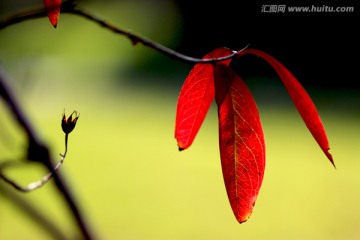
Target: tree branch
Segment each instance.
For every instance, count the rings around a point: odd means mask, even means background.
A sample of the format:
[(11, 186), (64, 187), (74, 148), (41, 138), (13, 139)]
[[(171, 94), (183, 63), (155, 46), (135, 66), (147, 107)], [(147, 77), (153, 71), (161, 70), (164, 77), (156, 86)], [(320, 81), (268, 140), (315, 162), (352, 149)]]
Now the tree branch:
[[(122, 35), (126, 37), (131, 41), (133, 45), (140, 43), (155, 50), (164, 54), (172, 58), (183, 62), (190, 63), (209, 63), (221, 61), (232, 58), (236, 55), (237, 51), (233, 51), (232, 53), (227, 56), (218, 58), (212, 58), (204, 59), (196, 58), (179, 53), (158, 43), (125, 30), (117, 27), (97, 17), (82, 10), (76, 9), (76, 5), (73, 1), (63, 2), (61, 9), (61, 13), (66, 13), (75, 15), (83, 17), (86, 19), (96, 23), (102, 27), (117, 34)], [(0, 30), (10, 26), (14, 24), (29, 20), (48, 16), (47, 15), (47, 11), (43, 8), (36, 8), (38, 9), (29, 10), (23, 13), (16, 14), (9, 17), (0, 21)]]

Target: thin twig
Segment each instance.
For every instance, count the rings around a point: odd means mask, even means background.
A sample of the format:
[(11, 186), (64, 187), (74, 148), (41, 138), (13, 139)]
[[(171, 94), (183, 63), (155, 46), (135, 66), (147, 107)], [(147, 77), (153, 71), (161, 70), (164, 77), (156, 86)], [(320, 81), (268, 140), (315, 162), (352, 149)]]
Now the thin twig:
[(22, 186), (9, 178), (3, 173), (4, 169), (5, 168), (10, 166), (15, 163), (13, 162), (8, 162), (0, 164), (0, 179), (2, 179), (16, 189), (23, 192), (29, 192), (41, 187), (45, 184), (52, 178), (53, 174), (53, 172), (57, 171), (63, 163), (66, 157), (68, 146), (68, 135), (70, 134), (65, 134), (65, 149), (64, 154), (60, 154), (61, 158), (59, 162), (55, 166), (53, 170), (41, 178), (40, 180), (32, 182), (25, 186)]
[(133, 45), (136, 45), (137, 43), (141, 43), (145, 46), (149, 47), (158, 51), (172, 58), (179, 60), (183, 62), (194, 63), (209, 63), (218, 61), (222, 61), (233, 57), (236, 53), (235, 51), (231, 54), (227, 56), (218, 58), (212, 58), (204, 59), (194, 58), (177, 52), (158, 43), (127, 31), (119, 28), (86, 12), (82, 10), (76, 9), (66, 9), (65, 12), (81, 16), (91, 21), (95, 22), (101, 26), (117, 34), (123, 35), (130, 39)]
[[(9, 178), (3, 173), (4, 169), (5, 168), (10, 166), (14, 162), (5, 162), (7, 163), (2, 163), (0, 166), (0, 179), (2, 179), (6, 182), (12, 186), (16, 189), (23, 192), (29, 192), (41, 187), (46, 183), (52, 178), (53, 174), (54, 173), (50, 172), (40, 179), (40, 180), (32, 182), (25, 186), (22, 186)], [(60, 155), (62, 156), (60, 160), (54, 168), (54, 172), (55, 170), (56, 172), (63, 163), (65, 158), (65, 156)]]
[(65, 150), (64, 154), (60, 154), (64, 159), (67, 153), (68, 145), (68, 135), (70, 134), (65, 134)]
[[(134, 46), (138, 43), (141, 43), (145, 46), (149, 47), (170, 57), (183, 62), (190, 63), (209, 63), (221, 61), (232, 58), (236, 55), (237, 51), (233, 51), (232, 53), (227, 56), (216, 58), (210, 58), (204, 59), (196, 58), (182, 54), (156, 42), (146, 38), (122, 29), (111, 24), (95, 16), (84, 11), (85, 10), (76, 9), (76, 4), (70, 2), (67, 4), (63, 4), (61, 9), (61, 13), (65, 13), (72, 14), (86, 18), (86, 19), (96, 23), (108, 30), (126, 37), (131, 41)], [(23, 13), (16, 14), (9, 17), (0, 21), (0, 30), (4, 28), (8, 27), (14, 24), (22, 22), (28, 20), (44, 17), (48, 14), (44, 8), (38, 8), (30, 11), (29, 10)]]

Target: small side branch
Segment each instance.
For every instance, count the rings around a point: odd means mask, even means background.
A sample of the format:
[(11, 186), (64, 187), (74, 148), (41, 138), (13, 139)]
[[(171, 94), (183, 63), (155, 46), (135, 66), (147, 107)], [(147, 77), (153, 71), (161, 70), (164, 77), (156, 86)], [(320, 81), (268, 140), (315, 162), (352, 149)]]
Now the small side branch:
[(51, 171), (40, 179), (40, 180), (32, 182), (25, 186), (22, 186), (9, 178), (4, 174), (4, 169), (7, 167), (13, 166), (14, 162), (8, 162), (0, 164), (0, 179), (2, 179), (16, 189), (22, 192), (29, 192), (39, 188), (46, 184), (52, 177), (54, 172), (55, 172), (60, 168), (64, 161), (66, 157), (68, 146), (68, 134), (65, 134), (65, 150), (64, 154), (60, 154), (61, 157), (59, 162), (55, 165), (52, 171)]
[[(16, 189), (22, 192), (29, 192), (41, 187), (46, 183), (52, 178), (53, 174), (54, 173), (50, 172), (38, 181), (35, 181), (25, 186), (22, 186), (9, 178), (3, 172), (6, 167), (10, 167), (11, 166), (11, 162), (6, 162), (8, 163), (3, 163), (0, 167), (0, 179), (2, 179), (6, 182), (12, 186)], [(57, 171), (63, 163), (65, 158), (65, 156), (62, 156), (58, 164), (54, 167), (54, 171)]]

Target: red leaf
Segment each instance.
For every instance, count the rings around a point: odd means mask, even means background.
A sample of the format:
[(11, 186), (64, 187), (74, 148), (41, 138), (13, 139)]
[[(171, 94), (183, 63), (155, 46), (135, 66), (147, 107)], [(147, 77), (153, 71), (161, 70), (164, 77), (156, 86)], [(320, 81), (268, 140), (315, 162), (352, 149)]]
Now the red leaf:
[(306, 91), (297, 80), (281, 63), (271, 56), (264, 52), (258, 50), (252, 49), (245, 49), (245, 50), (238, 52), (237, 56), (242, 56), (246, 54), (253, 54), (258, 56), (262, 58), (268, 62), (275, 70), (278, 74), (281, 79), (294, 103), (305, 123), (307, 127), (331, 163), (335, 166), (332, 156), (329, 152), (330, 147), (328, 141), (325, 130), (319, 115), (314, 104), (309, 96)]
[(250, 217), (261, 186), (264, 174), (265, 164), (265, 148), (264, 137), (257, 107), (251, 93), (241, 78), (232, 70), (228, 66), (218, 63), (215, 67), (215, 96), (218, 107), (219, 127), (219, 136), (220, 152), (223, 175), (228, 197), (233, 211), (237, 219), (240, 223), (244, 222)]
[(43, 0), (43, 2), (44, 6), (47, 11), (47, 14), (50, 21), (52, 25), (53, 25), (56, 29), (60, 14), (61, 2), (61, 0)]
[[(213, 64), (198, 63), (193, 68), (187, 77), (180, 92), (177, 105), (175, 131), (175, 138), (177, 139), (179, 150), (187, 149), (191, 145), (206, 115), (215, 96), (214, 87), (213, 68)], [(226, 48), (219, 48), (207, 54), (204, 58), (215, 58), (227, 56), (233, 52)], [(228, 63), (232, 60), (225, 60), (221, 63)]]

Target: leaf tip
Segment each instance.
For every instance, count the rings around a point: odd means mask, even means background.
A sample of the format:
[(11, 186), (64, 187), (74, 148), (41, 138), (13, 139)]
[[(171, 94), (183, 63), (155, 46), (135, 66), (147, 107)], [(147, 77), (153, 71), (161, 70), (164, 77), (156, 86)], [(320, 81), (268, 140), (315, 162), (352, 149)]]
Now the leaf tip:
[(47, 12), (48, 18), (52, 26), (55, 28), (57, 27), (57, 24), (60, 16), (61, 4), (62, 1), (60, 0), (43, 0), (43, 4)]
[(241, 224), (246, 222), (247, 220), (248, 219), (244, 220), (240, 220), (240, 222), (238, 219), (238, 223)]
[(329, 152), (330, 148), (328, 148), (325, 152), (325, 154), (331, 163), (334, 167), (336, 170), (336, 167), (332, 156)]
[(241, 224), (247, 222), (250, 217), (252, 213), (252, 211), (248, 212), (247, 214), (243, 215), (241, 215), (237, 216), (237, 220), (239, 224)]
[(189, 146), (188, 145), (177, 138), (176, 138), (179, 152), (180, 151), (182, 151), (188, 148)]

